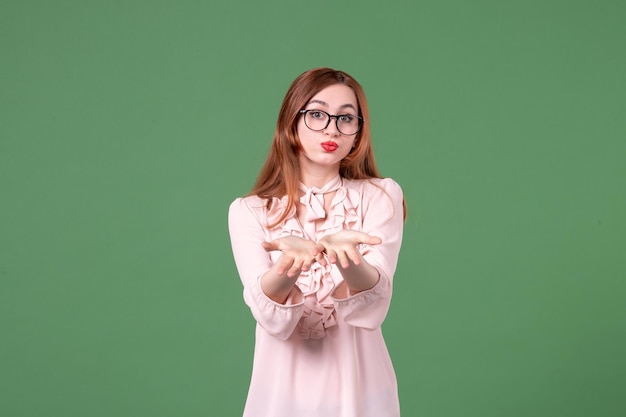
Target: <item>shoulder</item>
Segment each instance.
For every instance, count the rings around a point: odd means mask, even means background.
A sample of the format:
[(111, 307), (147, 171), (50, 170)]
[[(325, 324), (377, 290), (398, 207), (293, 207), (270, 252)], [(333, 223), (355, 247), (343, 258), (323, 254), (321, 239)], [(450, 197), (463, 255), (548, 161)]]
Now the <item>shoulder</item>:
[(371, 178), (373, 179), (353, 180), (346, 180), (346, 187), (357, 191), (360, 195), (360, 204), (364, 213), (371, 215), (384, 217), (389, 213), (403, 212), (404, 208), (404, 198), (402, 188), (396, 181), (391, 178)]
[[(264, 198), (254, 195), (236, 198), (230, 205), (229, 210), (229, 216), (230, 222), (244, 222), (253, 221), (267, 227), (267, 225), (275, 224), (281, 217), (287, 208), (287, 197), (280, 198), (274, 197), (270, 199)], [(288, 215), (289, 216), (295, 215), (295, 206)]]
[(241, 207), (247, 207), (251, 209), (260, 209), (264, 208), (267, 204), (267, 200), (259, 197), (255, 195), (248, 195), (250, 196), (239, 197), (232, 201), (230, 205), (230, 210), (235, 209)]
[(232, 201), (229, 207), (229, 217), (236, 217), (253, 214), (255, 217), (259, 217), (264, 211), (267, 205), (267, 201), (257, 196), (251, 196), (239, 197)]
[(350, 189), (355, 189), (365, 197), (370, 196), (374, 198), (382, 194), (386, 194), (393, 198), (402, 197), (403, 194), (401, 186), (392, 178), (372, 178), (370, 179), (359, 179), (357, 180), (345, 179), (345, 185)]

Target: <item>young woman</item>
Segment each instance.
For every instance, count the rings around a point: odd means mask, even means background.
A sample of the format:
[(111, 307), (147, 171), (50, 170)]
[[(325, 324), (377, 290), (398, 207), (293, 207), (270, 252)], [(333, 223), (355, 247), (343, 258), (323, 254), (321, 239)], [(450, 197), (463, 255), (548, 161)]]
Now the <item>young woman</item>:
[(380, 329), (391, 300), (392, 283), (402, 239), (404, 212), (402, 189), (394, 180), (381, 178), (375, 164), (371, 143), (369, 117), (365, 95), (359, 83), (346, 73), (327, 68), (318, 68), (303, 73), (291, 85), (283, 101), (269, 155), (252, 190), (246, 197), (236, 199), (229, 208), (229, 228), (234, 257), (243, 286), (244, 299), (257, 322), (253, 368), (244, 417), (394, 417), (400, 415), (395, 373)]

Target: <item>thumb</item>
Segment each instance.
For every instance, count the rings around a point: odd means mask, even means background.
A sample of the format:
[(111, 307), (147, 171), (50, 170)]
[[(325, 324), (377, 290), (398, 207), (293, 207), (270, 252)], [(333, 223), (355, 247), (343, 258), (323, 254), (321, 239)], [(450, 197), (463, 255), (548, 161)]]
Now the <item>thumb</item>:
[(361, 242), (362, 243), (370, 245), (377, 245), (381, 243), (382, 243), (382, 239), (379, 237), (368, 235), (369, 234), (364, 234), (364, 235)]
[(279, 250), (279, 246), (277, 241), (273, 240), (268, 242), (266, 241), (262, 242), (262, 247), (268, 252)]

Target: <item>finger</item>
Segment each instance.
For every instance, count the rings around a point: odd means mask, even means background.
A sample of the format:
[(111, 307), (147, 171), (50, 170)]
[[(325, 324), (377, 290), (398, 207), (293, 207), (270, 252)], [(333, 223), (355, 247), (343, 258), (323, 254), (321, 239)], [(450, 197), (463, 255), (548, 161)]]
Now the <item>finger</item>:
[(311, 255), (314, 257), (316, 257), (325, 250), (324, 246), (318, 243), (312, 248)]
[(354, 265), (358, 265), (361, 263), (362, 257), (360, 253), (356, 248), (352, 247), (346, 250), (347, 257), (351, 260)]
[(266, 241), (262, 242), (262, 246), (265, 250), (269, 252), (279, 250), (278, 243), (278, 242), (274, 240), (272, 241)]
[(283, 275), (292, 265), (294, 261), (294, 258), (289, 256), (283, 255), (282, 255), (277, 262), (276, 267), (276, 271), (278, 275)]
[(365, 233), (361, 241), (361, 243), (362, 243), (370, 245), (376, 245), (382, 243), (382, 239), (379, 237), (373, 236), (366, 234)]
[(325, 261), (324, 258), (324, 248), (321, 244), (316, 244), (310, 253), (311, 255), (311, 264), (316, 261), (320, 262)]
[[(301, 269), (301, 271), (306, 271), (310, 270), (312, 263), (312, 262), (305, 262), (307, 261), (303, 262)], [(315, 259), (312, 259), (313, 262)]]
[(320, 265), (325, 266), (328, 264), (324, 255), (324, 253), (320, 252), (316, 257), (315, 259)]
[(293, 263), (289, 269), (287, 273), (288, 277), (294, 277), (300, 274), (300, 273), (302, 269), (303, 261), (298, 259), (295, 259)]
[(299, 276), (301, 272), (301, 270), (297, 269), (290, 269), (287, 274), (287, 275), (289, 278), (293, 278)]
[(331, 264), (335, 264), (337, 261), (337, 254), (334, 250), (330, 249), (327, 249), (326, 253), (327, 253), (328, 260)]
[(288, 271), (287, 274), (288, 277), (291, 278), (298, 276), (300, 274), (301, 270), (300, 268), (296, 268), (292, 266)]
[(350, 265), (349, 259), (344, 251), (338, 251), (336, 257), (337, 255), (337, 260), (341, 267), (345, 269), (349, 267)]

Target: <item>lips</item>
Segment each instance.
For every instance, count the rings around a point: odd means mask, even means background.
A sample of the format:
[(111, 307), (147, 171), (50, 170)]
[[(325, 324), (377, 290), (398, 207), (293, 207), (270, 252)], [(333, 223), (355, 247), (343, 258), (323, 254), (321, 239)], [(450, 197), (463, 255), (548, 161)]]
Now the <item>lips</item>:
[(326, 151), (328, 152), (332, 152), (336, 150), (338, 148), (338, 144), (334, 142), (330, 141), (325, 142), (321, 143), (322, 148)]

